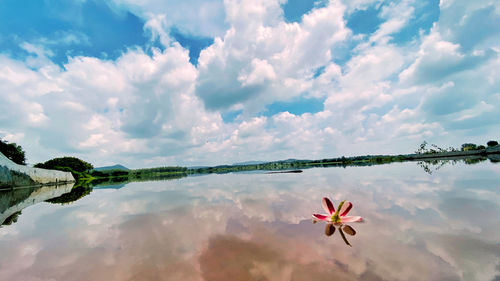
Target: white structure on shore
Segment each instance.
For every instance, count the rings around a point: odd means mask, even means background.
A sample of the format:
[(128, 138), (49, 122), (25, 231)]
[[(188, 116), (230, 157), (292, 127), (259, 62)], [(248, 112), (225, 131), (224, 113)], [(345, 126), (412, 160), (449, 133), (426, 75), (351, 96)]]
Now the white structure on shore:
[[(0, 187), (5, 186), (16, 186), (25, 185), (25, 181), (30, 179), (35, 184), (47, 185), (48, 184), (65, 183), (74, 182), (75, 180), (73, 176), (70, 172), (66, 172), (54, 170), (50, 170), (38, 168), (34, 168), (17, 164), (13, 162), (1, 153), (0, 154)], [(24, 180), (18, 180), (18, 178), (24, 178)]]

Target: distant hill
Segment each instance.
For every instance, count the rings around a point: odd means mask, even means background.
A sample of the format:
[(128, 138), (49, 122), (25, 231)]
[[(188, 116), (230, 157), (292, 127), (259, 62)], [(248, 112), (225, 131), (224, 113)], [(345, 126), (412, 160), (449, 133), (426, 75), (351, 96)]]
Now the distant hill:
[(266, 163), (268, 162), (262, 161), (247, 161), (245, 162), (241, 162), (232, 164), (233, 166), (237, 166), (252, 165), (256, 165)]
[(210, 166), (188, 166), (190, 167), (186, 167), (191, 170), (204, 168), (208, 168)]
[(277, 162), (291, 163), (298, 162), (309, 162), (312, 160), (298, 159), (291, 158), (289, 159), (277, 161), (274, 162)]
[(122, 165), (118, 164), (115, 165), (111, 166), (107, 166), (94, 168), (95, 171), (99, 171), (116, 170), (122, 170), (127, 171), (131, 170)]
[(305, 162), (309, 162), (313, 160), (297, 159), (290, 158), (290, 159), (274, 161), (250, 161), (235, 163), (231, 165), (234, 166), (238, 166), (257, 165), (265, 164), (280, 163), (288, 163)]

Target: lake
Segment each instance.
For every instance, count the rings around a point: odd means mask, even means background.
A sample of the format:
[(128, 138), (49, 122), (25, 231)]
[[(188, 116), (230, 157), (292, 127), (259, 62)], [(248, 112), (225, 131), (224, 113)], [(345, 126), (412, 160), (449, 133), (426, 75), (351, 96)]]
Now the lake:
[[(413, 162), (364, 167), (306, 169), (303, 173), (286, 174), (246, 173), (194, 176), (168, 181), (135, 182), (122, 185), (96, 187), (87, 195), (70, 203), (46, 202), (50, 193), (58, 197), (72, 187), (45, 187), (45, 191), (2, 191), (0, 197), (3, 211), (18, 212), (14, 207), (25, 208), (0, 229), (0, 280), (342, 280), (500, 280), (500, 164), (486, 161), (472, 165), (463, 163), (423, 168)], [(343, 234), (352, 247), (347, 245), (338, 228), (330, 237), (325, 234), (326, 222), (312, 222), (312, 213), (325, 213), (321, 204), (322, 197), (330, 197), (336, 206), (341, 200), (350, 200), (354, 205), (349, 215), (363, 216), (365, 222), (348, 224), (357, 232), (353, 237), (345, 230)]]

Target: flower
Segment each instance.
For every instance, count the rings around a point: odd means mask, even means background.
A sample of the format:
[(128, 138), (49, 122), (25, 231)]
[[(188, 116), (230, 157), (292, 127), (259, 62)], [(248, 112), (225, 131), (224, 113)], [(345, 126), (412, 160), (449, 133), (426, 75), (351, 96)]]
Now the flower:
[(358, 216), (346, 216), (353, 206), (351, 202), (345, 200), (340, 203), (336, 212), (332, 203), (329, 198), (324, 197), (322, 200), (322, 205), (324, 209), (328, 214), (325, 215), (321, 214), (313, 214), (313, 218), (335, 224), (343, 224), (353, 222), (361, 222), (363, 221), (362, 217)]

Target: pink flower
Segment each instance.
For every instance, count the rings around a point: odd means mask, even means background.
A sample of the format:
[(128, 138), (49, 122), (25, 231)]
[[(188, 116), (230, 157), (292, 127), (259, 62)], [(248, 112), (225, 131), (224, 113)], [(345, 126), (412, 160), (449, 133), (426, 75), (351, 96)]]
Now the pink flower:
[(362, 217), (358, 216), (347, 216), (348, 212), (352, 209), (352, 203), (348, 201), (341, 201), (336, 212), (332, 202), (328, 198), (324, 197), (322, 200), (322, 205), (324, 209), (328, 214), (324, 215), (320, 214), (313, 214), (313, 218), (331, 223), (338, 224), (343, 224), (353, 222), (361, 222), (363, 221)]

